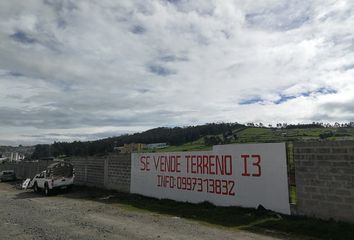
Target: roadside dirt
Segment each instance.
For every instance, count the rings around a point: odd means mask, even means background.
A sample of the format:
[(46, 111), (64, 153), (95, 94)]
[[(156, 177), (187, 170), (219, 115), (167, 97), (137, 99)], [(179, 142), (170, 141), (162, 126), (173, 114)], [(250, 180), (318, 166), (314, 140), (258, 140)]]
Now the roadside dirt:
[(54, 196), (46, 197), (40, 194), (36, 194), (29, 190), (25, 191), (16, 188), (20, 185), (5, 183), (0, 183), (0, 239), (23, 240), (38, 240), (101, 239), (128, 239), (132, 240), (159, 239), (168, 239), (172, 240), (181, 239), (210, 240), (214, 239), (263, 240), (279, 239), (241, 231), (231, 231), (226, 229), (211, 227), (192, 221), (181, 218), (166, 215), (162, 215), (146, 211), (131, 211), (118, 206), (120, 205), (108, 204), (85, 197), (86, 192), (82, 192), (77, 188), (71, 193), (61, 193)]

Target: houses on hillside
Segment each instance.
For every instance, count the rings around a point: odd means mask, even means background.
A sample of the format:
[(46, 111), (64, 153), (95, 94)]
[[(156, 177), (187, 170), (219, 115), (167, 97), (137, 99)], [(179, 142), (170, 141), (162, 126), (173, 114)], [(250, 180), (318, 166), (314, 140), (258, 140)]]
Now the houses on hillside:
[(18, 152), (8, 152), (6, 153), (1, 153), (0, 156), (0, 163), (8, 161), (11, 162), (20, 162), (24, 160), (25, 159), (25, 155)]
[(124, 145), (119, 147), (115, 147), (114, 150), (120, 153), (125, 153), (140, 152), (149, 151), (153, 151), (157, 149), (168, 147), (168, 144), (166, 143), (155, 143), (149, 144), (135, 143), (132, 143), (128, 144), (124, 144)]

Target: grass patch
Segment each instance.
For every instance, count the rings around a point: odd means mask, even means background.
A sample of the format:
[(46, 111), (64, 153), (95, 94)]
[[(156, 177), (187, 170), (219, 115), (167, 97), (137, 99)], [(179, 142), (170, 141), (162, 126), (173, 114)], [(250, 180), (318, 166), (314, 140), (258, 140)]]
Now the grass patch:
[(260, 228), (273, 229), (281, 232), (285, 232), (290, 233), (295, 236), (297, 235), (304, 236), (321, 239), (344, 240), (350, 240), (354, 239), (354, 225), (346, 223), (333, 221), (325, 221), (321, 220), (302, 217), (287, 216), (282, 219), (275, 219), (264, 222), (256, 225), (249, 228), (244, 228), (247, 230), (252, 230), (255, 226), (256, 230)]
[[(328, 132), (333, 132), (334, 136), (327, 138), (327, 140), (350, 139), (354, 139), (354, 128), (312, 128), (300, 129), (302, 128), (294, 129), (285, 129), (287, 128), (280, 129), (276, 128), (247, 127), (239, 129), (233, 131), (233, 135), (228, 143), (238, 144), (241, 143), (262, 143), (283, 142), (287, 142), (307, 140), (319, 140), (321, 134)], [(195, 151), (207, 151), (213, 148), (210, 146), (206, 146), (204, 142), (204, 137), (202, 137), (195, 141), (187, 143), (180, 145), (169, 146), (165, 148), (157, 149), (154, 151), (159, 152), (172, 152)], [(218, 135), (214, 135), (222, 139), (224, 135), (220, 134)], [(153, 150), (144, 150), (147, 152), (151, 152)], [(223, 144), (222, 142), (219, 144)]]
[(185, 144), (176, 146), (171, 146), (164, 148), (155, 150), (158, 152), (175, 152), (192, 151), (206, 151), (211, 150), (212, 147), (208, 146), (205, 146), (204, 143), (189, 143)]
[(290, 198), (290, 203), (295, 204), (296, 204), (296, 186), (289, 186)]
[[(80, 187), (80, 192), (76, 197), (80, 198), (84, 197), (89, 199), (106, 203), (116, 205), (130, 211), (146, 211), (180, 217), (197, 221), (206, 224), (210, 224), (235, 230), (243, 230), (285, 237), (288, 239), (310, 239), (343, 240), (354, 240), (354, 225), (333, 221), (327, 221), (303, 217), (299, 217), (276, 214), (270, 211), (236, 207), (217, 207), (207, 202), (199, 204), (194, 204), (164, 199), (160, 200), (133, 194), (121, 193), (85, 187)], [(109, 195), (113, 196), (104, 200), (100, 197)], [(67, 196), (68, 197), (75, 197), (75, 193)]]

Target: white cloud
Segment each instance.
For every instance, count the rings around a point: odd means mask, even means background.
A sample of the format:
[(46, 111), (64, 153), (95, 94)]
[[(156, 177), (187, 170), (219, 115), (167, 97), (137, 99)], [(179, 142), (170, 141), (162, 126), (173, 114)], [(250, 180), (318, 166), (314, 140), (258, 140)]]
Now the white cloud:
[[(1, 136), (0, 143), (9, 141), (9, 133), (13, 142), (40, 142), (61, 139), (71, 140), (88, 139), (95, 136), (111, 134), (144, 129), (156, 126), (170, 126), (202, 123), (216, 121), (236, 121), (240, 122), (259, 121), (273, 123), (277, 122), (336, 121), (354, 121), (354, 109), (343, 107), (352, 102), (349, 89), (353, 89), (354, 49), (354, 34), (351, 30), (354, 23), (354, 3), (350, 1), (253, 1), (227, 0), (173, 1), (161, 0), (147, 1), (137, 0), (115, 1), (111, 0), (95, 1), (14, 0), (0, 2), (0, 111), (0, 130), (11, 129)], [(79, 129), (85, 128), (85, 134)]]

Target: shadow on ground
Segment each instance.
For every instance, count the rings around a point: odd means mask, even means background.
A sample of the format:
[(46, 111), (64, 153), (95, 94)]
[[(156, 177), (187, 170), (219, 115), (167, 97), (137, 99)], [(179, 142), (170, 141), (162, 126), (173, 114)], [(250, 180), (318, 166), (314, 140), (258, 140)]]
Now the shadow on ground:
[(18, 190), (21, 190), (22, 188), (22, 182), (24, 181), (20, 180), (16, 180), (14, 181), (10, 181), (2, 182), (2, 183), (7, 185)]
[[(23, 181), (21, 180), (17, 180), (15, 181), (1, 182), (4, 184), (13, 189), (19, 190), (19, 192), (12, 198), (15, 199), (28, 199), (37, 198), (41, 198), (45, 197), (44, 193), (42, 192), (35, 193), (37, 192), (35, 192), (31, 189), (26, 190), (22, 189), (22, 185)], [(63, 191), (54, 191), (52, 195), (54, 196), (59, 194), (66, 193)]]
[(13, 198), (14, 200), (21, 199), (29, 199), (38, 198), (42, 198), (45, 196), (43, 195), (38, 193), (26, 191), (24, 192), (23, 192), (16, 194), (17, 195)]

